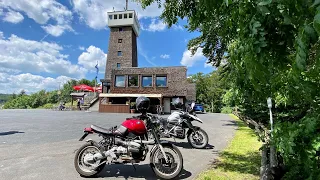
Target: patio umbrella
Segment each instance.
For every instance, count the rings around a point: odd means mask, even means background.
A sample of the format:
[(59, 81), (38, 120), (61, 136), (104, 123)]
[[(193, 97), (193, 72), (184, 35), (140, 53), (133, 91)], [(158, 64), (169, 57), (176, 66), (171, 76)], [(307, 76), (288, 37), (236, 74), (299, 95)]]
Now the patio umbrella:
[(73, 86), (73, 89), (76, 90), (89, 91), (93, 92), (94, 90), (92, 87), (84, 84), (80, 84), (82, 85)]
[(96, 92), (102, 92), (102, 86), (98, 86), (100, 87), (93, 87), (93, 90), (94, 88)]

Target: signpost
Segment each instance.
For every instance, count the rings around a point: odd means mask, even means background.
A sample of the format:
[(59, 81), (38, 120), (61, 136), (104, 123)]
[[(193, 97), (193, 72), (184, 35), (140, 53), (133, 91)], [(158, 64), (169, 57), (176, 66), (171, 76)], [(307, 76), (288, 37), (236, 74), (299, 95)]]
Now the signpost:
[(273, 134), (272, 136), (273, 130), (273, 124), (272, 109), (271, 111), (272, 107), (272, 99), (269, 97), (268, 96), (267, 103), (269, 109), (270, 119), (270, 129), (271, 129), (270, 133), (271, 137), (270, 142), (270, 167), (272, 168), (277, 166), (276, 157), (276, 151), (274, 145), (272, 144), (272, 140)]

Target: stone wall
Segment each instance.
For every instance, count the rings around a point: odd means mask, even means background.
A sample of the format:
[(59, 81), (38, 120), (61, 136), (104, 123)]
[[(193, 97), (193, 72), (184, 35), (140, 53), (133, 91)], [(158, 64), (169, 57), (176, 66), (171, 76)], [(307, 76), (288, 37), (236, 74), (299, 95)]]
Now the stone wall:
[[(137, 47), (136, 36), (133, 31), (132, 27), (120, 27), (124, 30), (123, 31), (119, 31), (119, 27), (111, 27), (110, 29), (110, 33), (108, 49), (108, 55), (107, 59), (105, 75), (105, 79), (110, 79), (111, 75), (112, 69), (117, 68), (117, 63), (120, 63), (121, 67), (136, 67), (137, 65)], [(118, 56), (118, 51), (122, 51), (122, 56)], [(119, 39), (123, 39), (121, 43), (118, 42)]]
[(187, 88), (187, 94), (186, 99), (191, 101), (193, 101), (191, 100), (196, 101), (196, 84), (194, 83), (188, 83)]

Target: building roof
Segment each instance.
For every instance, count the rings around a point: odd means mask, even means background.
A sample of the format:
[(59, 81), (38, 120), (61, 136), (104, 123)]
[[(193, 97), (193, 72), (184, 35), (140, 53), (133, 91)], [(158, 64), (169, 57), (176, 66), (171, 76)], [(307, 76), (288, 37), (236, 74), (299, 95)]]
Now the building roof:
[(100, 92), (99, 97), (138, 97), (143, 96), (151, 98), (161, 98), (162, 96), (162, 94), (126, 94), (110, 93), (101, 93)]
[(72, 93), (69, 95), (74, 96), (84, 96), (86, 94), (84, 92), (80, 92), (78, 93)]

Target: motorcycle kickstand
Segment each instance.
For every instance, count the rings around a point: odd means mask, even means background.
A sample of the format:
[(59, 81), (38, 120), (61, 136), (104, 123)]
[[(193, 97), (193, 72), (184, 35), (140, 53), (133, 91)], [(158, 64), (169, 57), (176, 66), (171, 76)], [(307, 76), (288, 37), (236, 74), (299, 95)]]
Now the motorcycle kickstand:
[(136, 172), (136, 168), (134, 164), (133, 165), (133, 161), (131, 161), (133, 167), (135, 172)]

